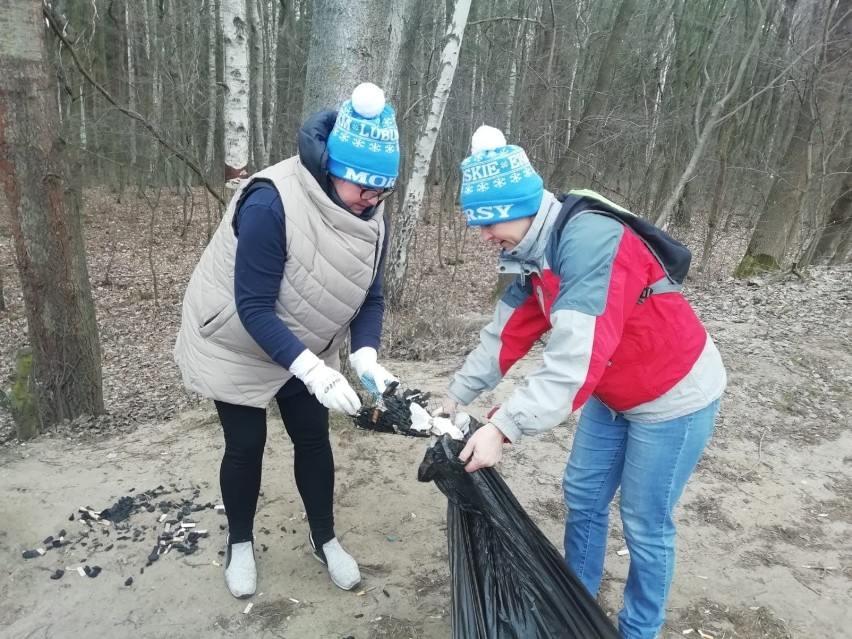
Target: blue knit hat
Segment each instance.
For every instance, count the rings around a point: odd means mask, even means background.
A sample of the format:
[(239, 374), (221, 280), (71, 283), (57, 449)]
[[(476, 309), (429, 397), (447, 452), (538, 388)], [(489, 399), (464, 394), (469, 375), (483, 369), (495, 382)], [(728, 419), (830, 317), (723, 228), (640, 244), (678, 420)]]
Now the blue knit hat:
[(383, 91), (373, 83), (362, 83), (355, 88), (351, 99), (346, 101), (340, 109), (335, 124), (327, 142), (329, 172), (336, 177), (365, 186), (385, 189), (393, 187), (399, 171), (400, 156), (397, 125), (393, 108), (386, 104)]
[(472, 154), (461, 163), (462, 176), (461, 189), (461, 208), (469, 226), (486, 225), (535, 215), (538, 211), (543, 195), (543, 179), (532, 167), (523, 149), (515, 145), (508, 145), (501, 131), (493, 127), (482, 125), (472, 136), (471, 148)]

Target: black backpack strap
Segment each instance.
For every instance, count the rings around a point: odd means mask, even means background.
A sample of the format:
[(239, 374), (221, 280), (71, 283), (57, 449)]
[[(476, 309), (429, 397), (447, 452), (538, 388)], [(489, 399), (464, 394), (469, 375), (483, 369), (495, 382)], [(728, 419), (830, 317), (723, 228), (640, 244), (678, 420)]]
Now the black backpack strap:
[(682, 282), (689, 267), (691, 255), (688, 249), (679, 242), (657, 227), (639, 217), (621, 213), (598, 201), (587, 196), (570, 193), (555, 196), (563, 205), (554, 224), (558, 242), (565, 226), (571, 218), (582, 212), (594, 213), (615, 219), (639, 237), (663, 268), (666, 275), (658, 281), (644, 288), (636, 302), (641, 305), (651, 294), (680, 293), (682, 289)]

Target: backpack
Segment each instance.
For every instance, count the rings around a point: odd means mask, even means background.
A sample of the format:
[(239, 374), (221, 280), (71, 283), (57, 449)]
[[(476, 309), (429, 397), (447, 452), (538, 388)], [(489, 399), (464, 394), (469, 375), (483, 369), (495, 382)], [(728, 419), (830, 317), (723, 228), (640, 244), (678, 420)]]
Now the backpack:
[(666, 276), (643, 290), (637, 303), (641, 304), (650, 295), (663, 293), (680, 292), (691, 262), (691, 252), (687, 247), (658, 227), (617, 205), (591, 190), (573, 190), (565, 194), (556, 196), (562, 207), (553, 227), (560, 233), (566, 224), (577, 214), (589, 212), (607, 216), (620, 222), (640, 238), (664, 270)]

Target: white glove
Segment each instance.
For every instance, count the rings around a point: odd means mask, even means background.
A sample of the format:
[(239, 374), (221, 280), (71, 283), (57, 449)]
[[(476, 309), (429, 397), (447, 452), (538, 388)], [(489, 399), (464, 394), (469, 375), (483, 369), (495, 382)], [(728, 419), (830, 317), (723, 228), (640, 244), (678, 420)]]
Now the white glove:
[(349, 356), (349, 360), (351, 364), (355, 369), (360, 380), (366, 389), (378, 398), (383, 394), (389, 384), (393, 382), (399, 383), (398, 379), (383, 367), (377, 364), (377, 350), (371, 347), (362, 347)]
[(322, 405), (329, 409), (353, 415), (360, 409), (361, 403), (358, 396), (341, 373), (327, 366), (314, 354), (306, 349), (292, 363), (289, 370), (306, 385), (308, 389)]

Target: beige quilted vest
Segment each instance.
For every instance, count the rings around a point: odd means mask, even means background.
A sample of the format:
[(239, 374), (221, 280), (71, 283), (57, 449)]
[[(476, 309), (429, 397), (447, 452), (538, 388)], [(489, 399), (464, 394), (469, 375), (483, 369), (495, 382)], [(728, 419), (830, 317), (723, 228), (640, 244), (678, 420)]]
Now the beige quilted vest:
[(263, 170), (244, 182), (233, 197), (219, 226), (191, 276), (183, 301), (182, 320), (174, 351), (187, 390), (210, 398), (234, 404), (265, 407), (283, 384), (293, 376), (290, 372), (270, 359), (244, 328), (236, 310), (234, 295), (234, 266), (237, 240), (232, 230), (232, 219), (243, 192), (256, 179), (267, 179), (278, 189), (285, 211), (287, 260), (276, 306), (277, 315), (305, 346), (334, 368), (339, 368), (338, 350), (376, 274), (383, 239), (382, 206), (371, 219), (362, 219), (339, 207), (330, 200), (296, 156)]

